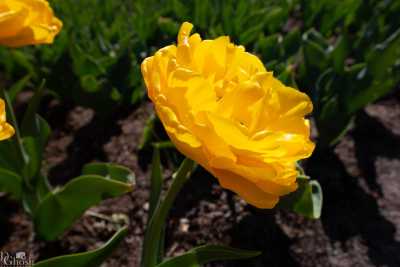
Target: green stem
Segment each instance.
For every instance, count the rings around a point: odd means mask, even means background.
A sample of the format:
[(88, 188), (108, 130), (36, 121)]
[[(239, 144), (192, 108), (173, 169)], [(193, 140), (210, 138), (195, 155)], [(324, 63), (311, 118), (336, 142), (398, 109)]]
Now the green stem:
[(1, 89), (1, 94), (6, 104), (7, 113), (12, 125), (13, 125), (15, 132), (15, 136), (13, 139), (16, 146), (18, 150), (20, 157), (23, 162), (24, 166), (26, 164), (28, 160), (25, 155), (26, 155), (25, 151), (22, 144), (22, 140), (19, 128), (14, 111), (13, 110), (12, 104), (9, 97), (7, 92), (3, 89)]
[(149, 213), (148, 215), (150, 219), (153, 215), (155, 210), (159, 202), (160, 197), (162, 189), (162, 174), (160, 158), (160, 152), (158, 147), (154, 147), (152, 163), (151, 182), (150, 198), (149, 203)]
[(153, 215), (150, 219), (150, 221), (145, 235), (141, 265), (143, 267), (154, 267), (158, 264), (160, 240), (165, 223), (170, 209), (177, 195), (180, 191), (183, 186), (188, 180), (193, 169), (195, 164), (192, 160), (186, 158), (182, 163), (180, 167), (173, 177), (173, 181), (163, 201), (159, 203)]

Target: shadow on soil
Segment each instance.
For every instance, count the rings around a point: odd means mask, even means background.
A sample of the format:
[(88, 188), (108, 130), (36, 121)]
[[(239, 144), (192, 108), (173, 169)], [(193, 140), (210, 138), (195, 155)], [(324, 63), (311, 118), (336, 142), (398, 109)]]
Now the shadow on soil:
[(364, 178), (351, 176), (346, 170), (344, 165), (333, 152), (316, 152), (310, 160), (307, 172), (311, 177), (318, 177), (324, 192), (324, 207), (322, 221), (325, 231), (332, 241), (339, 241), (343, 242), (359, 234), (366, 243), (371, 262), (378, 266), (386, 266), (393, 267), (400, 266), (400, 243), (394, 239), (396, 228), (392, 223), (382, 216), (377, 202), (382, 194), (382, 190), (376, 180), (377, 175), (374, 164), (377, 156), (382, 155), (388, 157), (399, 157), (398, 150), (400, 146), (400, 138), (389, 132), (380, 122), (362, 112), (356, 121), (356, 126), (352, 133), (355, 141), (357, 161), (369, 188), (377, 193), (376, 196), (366, 193), (357, 180)]
[[(74, 136), (72, 143), (68, 145), (66, 159), (59, 164), (53, 167), (49, 172), (49, 179), (51, 183), (57, 185), (64, 184), (73, 178), (79, 176), (84, 165), (94, 160), (102, 161), (106, 161), (106, 157), (103, 150), (103, 145), (109, 141), (111, 137), (120, 134), (120, 127), (117, 122), (121, 119), (124, 118), (129, 114), (130, 110), (119, 110), (114, 112), (111, 116), (106, 118), (95, 115), (90, 121), (89, 123), (80, 128), (75, 132), (70, 134)], [(57, 115), (66, 119), (66, 115)], [(63, 111), (68, 113), (68, 110)]]
[[(308, 163), (307, 173), (312, 177), (319, 179), (324, 191), (324, 208), (321, 219), (324, 230), (332, 242), (340, 241), (344, 246), (346, 241), (356, 236), (361, 236), (368, 248), (368, 255), (372, 263), (378, 266), (384, 266), (395, 267), (400, 266), (400, 242), (396, 241), (394, 237), (396, 230), (395, 226), (382, 215), (378, 204), (382, 191), (376, 180), (376, 172), (374, 163), (377, 156), (394, 157), (399, 158), (400, 138), (387, 131), (383, 125), (373, 118), (362, 112), (356, 122), (356, 127), (352, 132), (355, 141), (358, 164), (365, 178), (352, 176), (347, 172), (343, 163), (333, 151), (316, 151)], [(263, 255), (255, 259), (227, 263), (223, 266), (237, 267), (242, 266), (301, 266), (290, 253), (290, 248), (293, 241), (285, 234), (276, 222), (272, 214), (262, 213), (255, 211), (246, 216), (238, 223), (232, 226), (231, 234), (232, 246), (248, 249), (264, 251)], [(191, 179), (190, 184), (186, 187), (187, 193), (182, 192), (176, 206), (175, 216), (183, 215), (185, 210), (196, 204), (200, 199), (209, 199), (212, 186), (214, 179)], [(378, 194), (369, 194), (360, 186), (359, 179), (365, 179), (370, 189)]]

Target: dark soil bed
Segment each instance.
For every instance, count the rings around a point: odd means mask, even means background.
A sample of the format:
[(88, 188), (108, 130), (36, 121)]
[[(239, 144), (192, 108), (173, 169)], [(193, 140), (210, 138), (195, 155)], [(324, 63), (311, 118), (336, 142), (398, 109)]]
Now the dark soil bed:
[[(166, 252), (168, 256), (180, 254), (194, 246), (207, 243), (226, 244), (236, 247), (263, 251), (263, 255), (252, 260), (214, 263), (208, 266), (234, 266), (239, 267), (286, 266), (387, 266), (391, 267), (400, 266), (400, 98), (397, 94), (367, 107), (357, 118), (352, 129), (334, 150), (316, 152), (307, 163), (307, 173), (320, 181), (324, 191), (324, 206), (321, 220), (312, 221), (291, 213), (280, 211), (262, 211), (249, 206), (228, 191), (222, 189), (212, 177), (200, 171), (189, 182), (179, 196), (168, 222)], [(153, 112), (150, 104), (145, 104), (132, 111), (122, 110), (106, 121), (100, 120), (92, 110), (70, 105), (61, 105), (53, 100), (47, 103), (46, 117), (55, 130), (46, 150), (46, 165), (53, 184), (61, 184), (78, 175), (84, 163), (95, 161), (110, 161), (125, 165), (135, 171), (137, 184), (133, 193), (119, 198), (105, 201), (85, 214), (59, 241), (48, 243), (38, 240), (33, 232), (31, 223), (20, 207), (4, 196), (0, 196), (0, 214), (5, 214), (0, 219), (1, 234), (0, 239), (0, 251), (28, 251), (36, 260), (63, 254), (94, 249), (114, 234), (118, 222), (129, 220), (130, 229), (128, 237), (103, 266), (114, 267), (138, 267), (148, 207), (148, 155), (138, 160), (138, 147), (146, 119)], [(166, 171), (166, 176), (170, 176), (170, 171)]]

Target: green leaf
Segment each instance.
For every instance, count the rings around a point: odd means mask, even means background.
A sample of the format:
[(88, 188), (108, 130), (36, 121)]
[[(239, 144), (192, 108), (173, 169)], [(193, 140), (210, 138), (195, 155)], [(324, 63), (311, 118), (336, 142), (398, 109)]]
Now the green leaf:
[(34, 263), (34, 267), (94, 267), (98, 266), (108, 258), (109, 256), (127, 235), (128, 231), (127, 227), (123, 227), (106, 243), (101, 247), (95, 250), (87, 252), (74, 254), (70, 255), (61, 256), (42, 261), (35, 264)]
[(240, 34), (239, 40), (240, 44), (245, 45), (247, 45), (259, 37), (262, 32), (263, 26), (263, 24), (255, 24), (255, 25), (247, 29)]
[(40, 171), (42, 156), (42, 148), (39, 143), (35, 138), (28, 136), (30, 137), (25, 137), (22, 139), (22, 143), (24, 148), (24, 150), (27, 156), (27, 161), (24, 166), (23, 171), (25, 177), (29, 179), (31, 179), (37, 175)]
[(21, 125), (21, 133), (22, 137), (27, 136), (37, 136), (38, 132), (37, 129), (36, 114), (39, 108), (40, 103), (43, 96), (44, 90), (44, 80), (37, 90), (32, 98), (29, 102), (28, 107), (24, 115)]
[(263, 35), (260, 36), (257, 43), (257, 50), (258, 50), (262, 53), (263, 59), (264, 59), (269, 62), (274, 59), (278, 59), (280, 55), (280, 51), (279, 36), (276, 34), (267, 37)]
[(111, 163), (102, 163), (94, 162), (96, 163), (91, 163), (87, 164), (83, 167), (82, 174), (85, 175), (97, 175), (105, 177), (106, 179), (110, 179), (125, 183), (132, 183), (132, 185), (135, 181), (135, 176), (133, 172), (128, 168), (117, 164)]
[(158, 20), (158, 26), (162, 32), (171, 36), (177, 35), (179, 28), (180, 25), (175, 21), (169, 18), (160, 17)]
[(349, 44), (346, 37), (344, 36), (340, 36), (335, 45), (330, 52), (330, 55), (332, 59), (334, 68), (336, 72), (341, 73), (344, 71), (345, 61), (348, 55), (349, 51)]
[(36, 176), (40, 172), (43, 156), (44, 149), (51, 132), (50, 128), (46, 121), (42, 118), (39, 115), (35, 114), (29, 127), (28, 133), (26, 128), (25, 130), (25, 134), (22, 139), (22, 143), (23, 151), (25, 155), (25, 163), (23, 169), (24, 176), (30, 179)]
[[(391, 90), (399, 83), (400, 79), (398, 72), (400, 64), (398, 60), (400, 56), (400, 28), (382, 43), (374, 47), (374, 48), (367, 58), (367, 68), (352, 78), (354, 78), (352, 84), (349, 83), (348, 87), (352, 86), (360, 90), (351, 90), (348, 103), (348, 108), (349, 112), (354, 113), (368, 104), (387, 94)], [(365, 87), (366, 82), (370, 82), (369, 86)], [(397, 72), (393, 71), (397, 68)]]
[(12, 103), (13, 102), (14, 104), (17, 94), (24, 89), (24, 88), (28, 83), (32, 77), (32, 75), (28, 74), (21, 79), (15, 83), (13, 85), (8, 91), (9, 96)]
[(269, 32), (273, 33), (278, 31), (287, 20), (288, 16), (287, 10), (281, 7), (275, 6), (277, 7), (272, 7), (268, 9), (268, 13), (265, 16), (265, 24), (268, 28)]
[(0, 191), (10, 193), (14, 198), (19, 199), (20, 199), (21, 195), (23, 179), (20, 175), (11, 171), (1, 168), (0, 169)]
[(47, 177), (43, 175), (39, 175), (37, 180), (35, 189), (37, 198), (40, 203), (48, 194), (49, 194), (51, 190), (51, 186), (49, 182)]
[(149, 204), (150, 202), (149, 215), (148, 213), (149, 218), (151, 218), (155, 209), (158, 204), (160, 198), (162, 187), (162, 183), (163, 181), (161, 164), (160, 157), (160, 151), (158, 147), (154, 147), (152, 162), (151, 167), (151, 184), (150, 199)]
[(5, 147), (9, 147), (6, 150), (6, 158), (11, 159), (9, 158), (14, 158), (15, 162), (9, 162), (9, 166), (6, 166), (7, 169), (10, 166), (14, 167), (17, 166), (16, 172), (21, 173), (25, 163), (27, 159), (27, 156), (22, 145), (20, 130), (17, 121), (13, 108), (12, 103), (8, 94), (7, 91), (0, 89), (0, 93), (4, 100), (6, 104), (6, 112), (11, 122), (11, 123), (15, 130), (15, 135), (11, 139), (12, 145), (9, 140), (6, 140), (0, 143), (0, 147), (7, 142), (9, 142)]
[(285, 37), (282, 42), (283, 47), (286, 55), (291, 55), (297, 52), (301, 43), (301, 33), (299, 29), (300, 28), (295, 28), (289, 32)]
[(303, 40), (312, 42), (321, 47), (321, 49), (325, 50), (329, 47), (329, 43), (320, 32), (317, 31), (313, 28), (311, 28), (311, 29), (304, 33), (302, 37), (303, 39)]
[(195, 0), (194, 5), (194, 18), (193, 16), (194, 25), (204, 29), (207, 27), (207, 20), (208, 16), (207, 15), (209, 14), (208, 10), (210, 10), (209, 0)]
[(189, 178), (196, 164), (190, 159), (186, 158), (182, 163), (179, 168), (177, 172), (173, 176), (173, 181), (163, 200), (160, 199), (160, 201), (153, 215), (150, 219), (145, 235), (143, 246), (143, 250), (141, 266), (144, 267), (151, 266), (155, 266), (158, 262), (160, 254), (160, 241), (163, 235), (163, 232), (165, 225), (166, 220), (173, 203), (177, 195), (180, 191), (183, 186)]
[(122, 195), (132, 190), (133, 185), (114, 180), (107, 179), (101, 176), (95, 175), (86, 175), (75, 178), (62, 188), (54, 192), (50, 192), (38, 206), (34, 213), (34, 220), (37, 233), (46, 240), (54, 240), (68, 228), (85, 212), (85, 210), (105, 199)]
[(51, 134), (51, 129), (46, 120), (41, 117), (40, 115), (36, 114), (35, 118), (36, 126), (36, 136), (39, 141), (42, 148), (43, 151)]
[(22, 168), (22, 163), (20, 157), (20, 155), (18, 149), (15, 144), (16, 144), (15, 140), (5, 140), (0, 142), (0, 167), (10, 170), (17, 173), (20, 173)]
[(322, 46), (315, 42), (310, 40), (303, 40), (303, 48), (304, 58), (307, 65), (318, 69), (319, 70), (323, 70), (328, 64), (328, 60), (325, 51)]
[(217, 245), (206, 245), (195, 248), (184, 254), (167, 260), (156, 266), (159, 267), (199, 267), (204, 264), (214, 261), (230, 260), (245, 259), (255, 257), (260, 255), (262, 253), (255, 251), (243, 250)]
[(321, 215), (323, 200), (322, 190), (320, 184), (315, 180), (310, 180), (306, 177), (298, 177), (298, 182), (299, 188), (294, 192), (281, 198), (279, 202), (278, 207), (282, 208), (287, 209), (311, 219), (319, 219)]
[[(162, 173), (162, 169), (160, 157), (160, 149), (156, 146), (154, 146), (153, 155), (151, 166), (151, 184), (150, 193), (149, 208), (148, 217), (151, 218), (155, 211), (159, 202), (161, 194), (163, 181)], [(165, 238), (165, 226), (164, 226), (159, 239), (159, 244), (158, 248), (159, 252), (159, 263), (162, 259), (164, 254)], [(148, 223), (149, 226), (149, 220)]]
[(143, 130), (143, 132), (141, 140), (139, 146), (139, 150), (141, 150), (150, 143), (150, 142), (152, 138), (155, 125), (157, 118), (154, 114), (150, 116), (146, 122), (146, 124)]

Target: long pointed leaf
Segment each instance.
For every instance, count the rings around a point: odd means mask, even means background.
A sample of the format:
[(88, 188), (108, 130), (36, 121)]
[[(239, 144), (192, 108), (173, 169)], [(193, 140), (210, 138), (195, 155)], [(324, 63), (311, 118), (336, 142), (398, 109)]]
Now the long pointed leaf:
[(182, 163), (178, 170), (174, 175), (174, 179), (172, 184), (169, 189), (163, 201), (160, 202), (155, 211), (153, 215), (150, 219), (146, 232), (143, 247), (143, 254), (141, 266), (146, 267), (154, 266), (158, 263), (159, 255), (159, 251), (160, 241), (164, 228), (165, 222), (169, 213), (171, 207), (177, 195), (185, 183), (189, 178), (191, 173), (195, 166), (194, 162), (190, 159), (186, 158)]
[(160, 158), (160, 151), (158, 147), (154, 147), (152, 162), (151, 167), (151, 184), (150, 199), (149, 218), (151, 218), (160, 198), (162, 187), (162, 172)]
[(40, 103), (44, 92), (44, 82), (42, 82), (42, 83), (35, 93), (31, 100), (30, 99), (29, 104), (27, 109), (24, 115), (21, 125), (21, 135), (24, 136), (36, 136), (38, 132), (37, 127), (36, 118), (36, 114), (39, 108)]
[(36, 263), (33, 267), (95, 267), (100, 265), (113, 251), (121, 242), (128, 232), (128, 229), (125, 227), (120, 230), (105, 244), (101, 247), (95, 250), (83, 253), (79, 253), (70, 255), (61, 256), (53, 258)]
[(33, 75), (29, 74), (27, 75), (15, 83), (9, 90), (9, 96), (12, 103), (14, 103), (16, 98), (16, 97), (20, 91), (22, 91), (27, 84), (30, 80), (33, 77), (31, 76)]
[(159, 267), (199, 267), (205, 264), (213, 261), (230, 260), (245, 259), (255, 257), (260, 255), (261, 253), (257, 251), (253, 251), (237, 249), (219, 245), (206, 245), (195, 248), (184, 254), (167, 260), (156, 266)]

